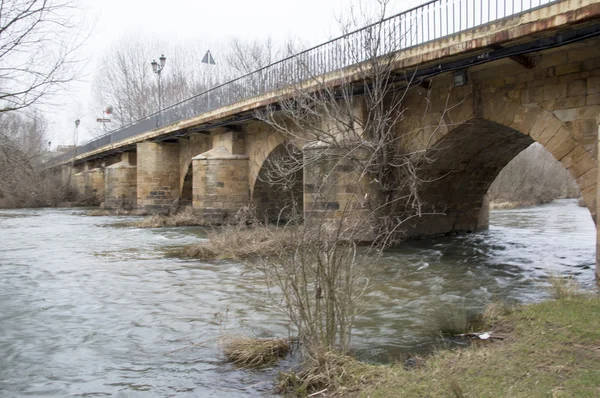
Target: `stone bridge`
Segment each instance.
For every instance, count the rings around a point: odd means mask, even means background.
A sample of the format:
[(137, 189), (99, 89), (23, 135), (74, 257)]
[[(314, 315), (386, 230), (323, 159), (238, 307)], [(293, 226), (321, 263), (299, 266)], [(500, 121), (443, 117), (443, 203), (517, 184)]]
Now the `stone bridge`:
[[(393, 64), (398, 76), (425, 76), (419, 87), (407, 91), (404, 100), (406, 115), (397, 125), (398, 131), (418, 131), (407, 145), (437, 147), (436, 159), (422, 171), (431, 182), (425, 185), (421, 194), (427, 216), (414, 219), (407, 229), (408, 236), (428, 236), (475, 231), (487, 227), (486, 192), (502, 168), (521, 151), (534, 142), (540, 143), (569, 171), (577, 183), (587, 206), (595, 221), (597, 204), (597, 169), (600, 114), (600, 2), (588, 0), (563, 0), (540, 5), (534, 1), (529, 9), (505, 13), (483, 8), (481, 19), (466, 12), (465, 18), (474, 20), (466, 25), (453, 14), (449, 18), (461, 26), (451, 29), (448, 17), (438, 33), (435, 27), (417, 33), (416, 44), (395, 51)], [(153, 128), (154, 119), (150, 119), (150, 129), (121, 139), (118, 131), (98, 141), (59, 161), (74, 168), (72, 180), (78, 191), (109, 208), (132, 208), (154, 212), (164, 212), (188, 204), (209, 223), (221, 222), (252, 201), (262, 213), (277, 212), (281, 207), (281, 197), (259, 178), (267, 159), (280, 151), (286, 138), (267, 124), (257, 119), (255, 111), (290, 97), (294, 91), (284, 86), (233, 102), (207, 108), (203, 112)], [(329, 85), (358, 76), (354, 66), (343, 66), (320, 74), (321, 81)], [(403, 18), (420, 18), (428, 7), (461, 6), (466, 2), (437, 1), (403, 14)], [(341, 189), (331, 209), (323, 209), (324, 216), (332, 217), (348, 200)], [(304, 185), (308, 184), (313, 173), (326, 173), (329, 166), (325, 163), (304, 171)], [(311, 191), (301, 186), (305, 211), (314, 201)], [(433, 133), (421, 127), (437, 126)], [(207, 94), (218, 100), (217, 91)]]

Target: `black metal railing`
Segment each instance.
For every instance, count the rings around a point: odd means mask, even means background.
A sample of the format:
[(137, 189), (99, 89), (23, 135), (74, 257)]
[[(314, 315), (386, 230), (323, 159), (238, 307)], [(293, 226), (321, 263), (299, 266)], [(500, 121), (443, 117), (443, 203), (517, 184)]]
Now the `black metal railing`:
[(370, 59), (375, 53), (379, 55), (393, 53), (495, 21), (553, 3), (559, 0), (435, 0), (370, 25), (276, 62), (253, 72), (219, 85), (120, 128), (87, 142), (64, 154), (51, 159), (55, 164), (64, 162), (77, 156), (136, 135), (217, 109), (298, 83), (305, 81), (313, 77), (336, 71)]

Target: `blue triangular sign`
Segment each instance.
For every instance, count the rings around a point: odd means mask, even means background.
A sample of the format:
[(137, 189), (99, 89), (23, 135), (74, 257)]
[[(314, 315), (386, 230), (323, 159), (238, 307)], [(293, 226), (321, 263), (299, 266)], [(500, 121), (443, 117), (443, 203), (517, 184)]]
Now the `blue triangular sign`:
[(208, 50), (204, 56), (201, 62), (207, 64), (214, 65), (216, 64), (210, 52), (210, 50)]

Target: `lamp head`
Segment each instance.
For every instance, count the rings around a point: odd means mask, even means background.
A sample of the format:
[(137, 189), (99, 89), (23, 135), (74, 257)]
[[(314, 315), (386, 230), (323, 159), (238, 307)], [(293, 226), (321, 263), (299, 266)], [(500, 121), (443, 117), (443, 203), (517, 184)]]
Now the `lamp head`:
[(456, 87), (465, 86), (468, 82), (468, 80), (466, 70), (459, 70), (454, 72), (453, 77), (453, 85)]
[(154, 73), (158, 72), (158, 63), (154, 59), (151, 63), (153, 70)]
[(166, 58), (163, 53), (159, 59), (161, 68), (161, 69), (165, 66), (166, 62)]

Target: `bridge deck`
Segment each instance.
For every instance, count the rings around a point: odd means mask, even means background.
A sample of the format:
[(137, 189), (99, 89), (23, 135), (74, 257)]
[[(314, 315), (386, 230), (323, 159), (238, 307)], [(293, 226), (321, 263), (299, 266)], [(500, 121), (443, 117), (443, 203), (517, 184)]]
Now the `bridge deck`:
[[(53, 159), (54, 164), (90, 159), (125, 150), (139, 142), (151, 139), (157, 140), (178, 136), (184, 136), (196, 131), (213, 127), (251, 116), (253, 110), (278, 101), (291, 95), (298, 85), (308, 88), (324, 84), (334, 85), (342, 79), (347, 81), (359, 77), (359, 66), (371, 57), (361, 46), (370, 35), (378, 34), (384, 47), (382, 53), (393, 54), (394, 69), (419, 68), (419, 75), (440, 73), (442, 61), (446, 70), (466, 67), (512, 55), (507, 46), (521, 46), (520, 52), (535, 51), (536, 47), (558, 45), (567, 40), (561, 36), (550, 42), (540, 41), (543, 36), (550, 34), (561, 28), (595, 19), (600, 15), (600, 2), (596, 0), (538, 0), (514, 1), (436, 0), (389, 18), (280, 61), (254, 72), (218, 86), (182, 102), (168, 107), (143, 119), (90, 141), (70, 152)], [(536, 41), (532, 46), (523, 43)], [(470, 60), (463, 59), (471, 54)]]

